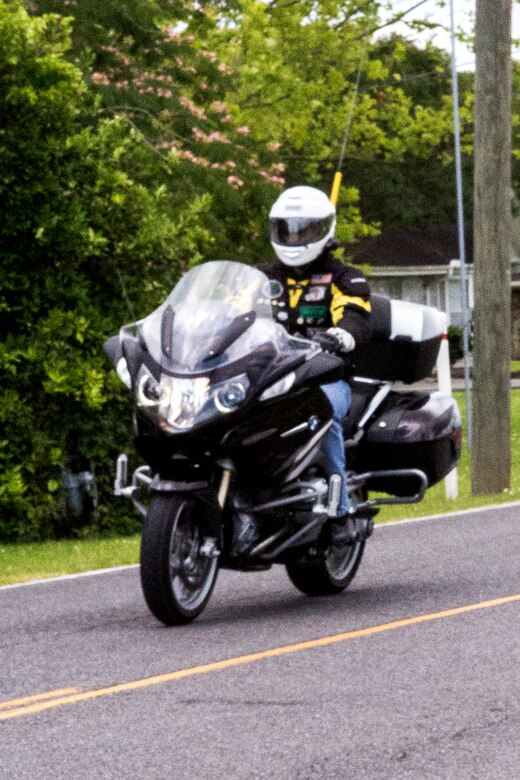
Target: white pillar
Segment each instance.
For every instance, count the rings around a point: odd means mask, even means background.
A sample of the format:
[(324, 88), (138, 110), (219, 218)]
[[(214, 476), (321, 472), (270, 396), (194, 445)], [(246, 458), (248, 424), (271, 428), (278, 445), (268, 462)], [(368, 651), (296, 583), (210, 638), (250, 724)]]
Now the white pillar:
[[(437, 362), (438, 388), (440, 392), (450, 395), (452, 394), (451, 369), (449, 354), (448, 331), (448, 318), (446, 314), (442, 313), (444, 323), (443, 334)], [(447, 498), (453, 500), (458, 499), (458, 473), (456, 467), (445, 477), (445, 489)]]

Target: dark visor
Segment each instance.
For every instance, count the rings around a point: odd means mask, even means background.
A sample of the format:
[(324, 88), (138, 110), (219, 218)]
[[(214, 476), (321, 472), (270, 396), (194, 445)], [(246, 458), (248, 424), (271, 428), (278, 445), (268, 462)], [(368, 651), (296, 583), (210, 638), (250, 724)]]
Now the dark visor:
[(273, 243), (288, 247), (297, 247), (315, 243), (323, 239), (329, 231), (334, 221), (334, 214), (329, 216), (317, 219), (306, 217), (270, 218), (270, 238)]

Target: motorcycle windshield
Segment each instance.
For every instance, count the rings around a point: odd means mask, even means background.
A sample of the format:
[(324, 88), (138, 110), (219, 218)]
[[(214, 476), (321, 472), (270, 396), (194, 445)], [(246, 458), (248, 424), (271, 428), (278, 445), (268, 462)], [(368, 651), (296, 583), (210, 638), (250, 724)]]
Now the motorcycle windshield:
[(210, 373), (212, 369), (234, 362), (248, 355), (261, 345), (271, 343), (278, 352), (285, 348), (288, 338), (287, 331), (273, 319), (269, 280), (263, 273), (255, 268), (231, 261), (212, 261), (196, 267), (183, 276), (163, 304), (140, 323), (140, 332), (152, 357), (166, 372), (176, 375), (201, 375)]

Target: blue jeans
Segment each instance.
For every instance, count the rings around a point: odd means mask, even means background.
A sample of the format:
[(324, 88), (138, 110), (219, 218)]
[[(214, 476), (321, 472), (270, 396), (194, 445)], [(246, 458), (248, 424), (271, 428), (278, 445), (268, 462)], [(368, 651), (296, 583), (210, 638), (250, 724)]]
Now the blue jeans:
[(336, 382), (321, 386), (321, 390), (325, 393), (332, 407), (333, 413), (333, 421), (324, 439), (321, 449), (325, 457), (325, 466), (328, 476), (339, 474), (342, 478), (342, 483), (340, 501), (337, 512), (338, 516), (344, 515), (349, 510), (349, 501), (346, 480), (346, 461), (342, 423), (350, 408), (352, 397), (351, 389), (345, 381), (341, 380)]

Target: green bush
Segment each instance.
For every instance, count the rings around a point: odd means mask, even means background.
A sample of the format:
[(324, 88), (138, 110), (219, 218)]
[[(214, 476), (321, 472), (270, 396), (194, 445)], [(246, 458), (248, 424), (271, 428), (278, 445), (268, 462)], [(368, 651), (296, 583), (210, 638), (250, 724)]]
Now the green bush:
[(97, 477), (100, 505), (92, 520), (97, 530), (133, 531), (137, 526), (132, 512), (112, 502), (113, 464), (119, 451), (131, 451), (131, 405), (117, 376), (110, 371), (102, 350), (102, 342), (123, 324), (153, 310), (188, 264), (199, 260), (210, 239), (202, 224), (211, 199), (201, 194), (180, 205), (160, 179), (176, 180), (175, 162), (165, 163), (124, 118), (102, 118), (77, 66), (66, 61), (71, 22), (54, 15), (30, 17), (19, 2), (0, 2), (0, 190), (2, 194), (0, 273), (0, 428), (0, 540), (15, 541), (85, 534), (85, 519), (66, 513), (62, 476), (64, 468), (93, 470)]

